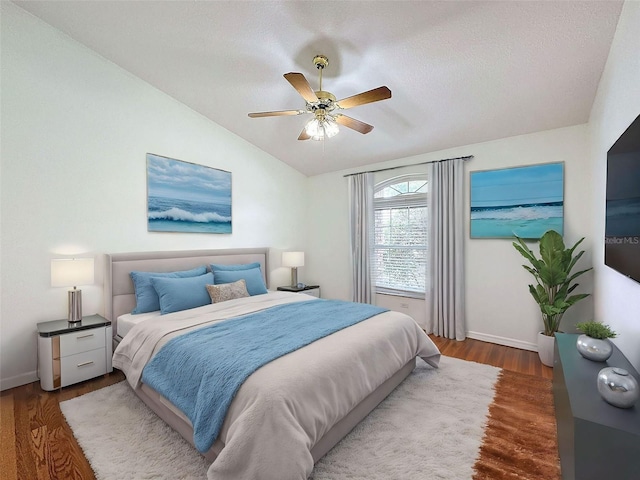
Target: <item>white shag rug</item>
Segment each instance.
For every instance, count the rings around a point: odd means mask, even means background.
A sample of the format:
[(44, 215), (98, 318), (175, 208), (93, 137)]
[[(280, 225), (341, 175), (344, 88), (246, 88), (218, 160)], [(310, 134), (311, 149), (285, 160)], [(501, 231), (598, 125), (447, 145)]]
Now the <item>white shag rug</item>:
[[(494, 386), (500, 370), (495, 367), (442, 356), (440, 369), (434, 370), (417, 358), (417, 367), (407, 379), (346, 437), (315, 465), (311, 480), (378, 480), (401, 479), (463, 480), (471, 478), (480, 447), (489, 407), (494, 395)], [(61, 410), (99, 480), (182, 479), (207, 479), (208, 463), (198, 452), (142, 403), (124, 381), (61, 403)]]

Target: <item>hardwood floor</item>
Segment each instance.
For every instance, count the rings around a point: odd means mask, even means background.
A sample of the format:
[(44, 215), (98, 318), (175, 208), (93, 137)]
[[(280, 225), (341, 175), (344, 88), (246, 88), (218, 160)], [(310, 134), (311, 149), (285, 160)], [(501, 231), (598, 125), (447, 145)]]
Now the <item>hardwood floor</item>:
[(430, 335), (430, 337), (438, 347), (443, 355), (459, 358), (470, 361), (492, 365), (503, 369), (520, 373), (552, 379), (553, 375), (553, 369), (542, 364), (539, 359), (538, 353), (494, 344), (471, 339), (460, 342)]
[[(125, 379), (121, 371), (114, 372), (79, 384), (66, 387), (60, 391), (44, 392), (37, 382), (5, 391), (0, 394), (0, 476), (1, 480), (69, 479), (90, 480), (96, 478), (60, 411), (58, 403), (116, 383)], [(536, 353), (469, 339), (462, 342), (430, 336), (444, 355), (495, 366), (517, 372), (551, 379), (553, 370), (541, 364)], [(96, 415), (104, 415), (97, 404)]]
[[(42, 390), (37, 382), (7, 390), (0, 394), (0, 479), (5, 480), (18, 479), (22, 480), (67, 479), (90, 480), (95, 479), (94, 473), (76, 441), (59, 408), (60, 402), (88, 393), (124, 380), (124, 373), (114, 369), (114, 372), (82, 383), (70, 386), (58, 391), (48, 392)], [(104, 415), (97, 404), (96, 415)]]

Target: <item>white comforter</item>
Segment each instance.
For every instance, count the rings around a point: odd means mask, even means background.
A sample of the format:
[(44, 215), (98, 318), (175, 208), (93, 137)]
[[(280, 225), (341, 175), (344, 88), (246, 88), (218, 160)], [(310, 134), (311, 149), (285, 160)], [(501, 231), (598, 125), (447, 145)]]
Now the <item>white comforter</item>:
[[(312, 448), (325, 433), (374, 390), (414, 357), (419, 356), (436, 368), (441, 354), (435, 345), (409, 316), (396, 312), (386, 312), (342, 330), (271, 362), (259, 369), (246, 380), (231, 404), (220, 434), (213, 448), (220, 452), (207, 473), (210, 480), (270, 480), (306, 480), (313, 468)], [(215, 304), (159, 317), (134, 327), (120, 343), (114, 354), (113, 366), (122, 370), (133, 388), (140, 388), (143, 368), (156, 352), (171, 338), (211, 323), (284, 303), (317, 300), (310, 296), (285, 292), (272, 292), (267, 294)]]

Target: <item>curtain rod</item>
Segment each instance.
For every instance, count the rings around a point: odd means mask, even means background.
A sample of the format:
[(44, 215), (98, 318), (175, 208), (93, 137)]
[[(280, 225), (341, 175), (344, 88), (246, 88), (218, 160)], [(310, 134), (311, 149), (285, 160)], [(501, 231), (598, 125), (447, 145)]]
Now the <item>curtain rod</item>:
[(429, 161), (421, 162), (413, 164), (403, 165), (367, 171), (353, 173), (342, 175), (345, 177), (356, 175), (363, 173), (374, 173), (384, 171), (392, 170), (406, 167), (411, 166), (428, 164), (460, 159), (466, 161), (470, 160), (475, 157), (472, 154), (467, 156), (457, 157), (445, 159)]

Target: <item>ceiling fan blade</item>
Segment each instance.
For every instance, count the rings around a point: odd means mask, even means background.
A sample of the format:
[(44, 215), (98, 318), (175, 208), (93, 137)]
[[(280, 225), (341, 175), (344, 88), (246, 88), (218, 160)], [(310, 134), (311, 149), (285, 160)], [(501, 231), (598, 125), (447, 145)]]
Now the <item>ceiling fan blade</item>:
[(284, 74), (284, 78), (289, 82), (308, 103), (318, 102), (318, 98), (303, 74), (299, 73), (292, 72)]
[(340, 108), (345, 109), (390, 98), (392, 95), (390, 90), (387, 86), (383, 86), (340, 100), (336, 102)]
[(298, 138), (298, 140), (307, 140), (311, 138), (306, 132), (306, 125), (301, 132)]
[(248, 116), (252, 118), (268, 117), (273, 116), (299, 115), (307, 112), (303, 110), (286, 110), (284, 111), (277, 111), (265, 112), (249, 113)]
[(335, 115), (335, 121), (339, 124), (352, 129), (360, 133), (365, 134), (369, 133), (374, 127), (373, 126), (350, 117), (340, 114)]

